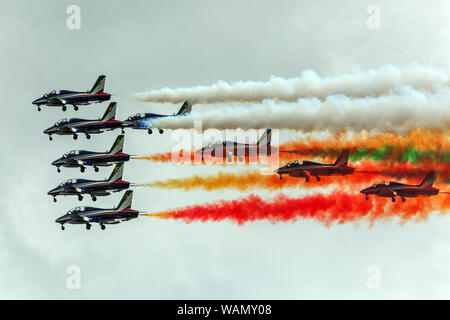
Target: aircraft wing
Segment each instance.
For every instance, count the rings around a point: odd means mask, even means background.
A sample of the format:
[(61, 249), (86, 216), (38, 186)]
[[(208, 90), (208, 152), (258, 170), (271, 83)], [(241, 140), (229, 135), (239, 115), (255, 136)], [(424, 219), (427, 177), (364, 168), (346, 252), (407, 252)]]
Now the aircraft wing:
[(413, 197), (417, 196), (417, 191), (411, 190), (403, 190), (399, 189), (401, 190), (396, 190), (396, 194), (400, 196), (404, 196)]
[(388, 197), (394, 197), (395, 195), (395, 193), (390, 189), (383, 189), (378, 192), (378, 195)]
[(295, 177), (306, 177), (308, 176), (306, 172), (304, 170), (298, 169), (300, 170), (296, 170), (289, 173), (290, 176)]
[(49, 104), (52, 105), (64, 105), (66, 104), (66, 100), (58, 98), (54, 97), (56, 98), (53, 98), (49, 99)]
[(99, 191), (92, 192), (92, 195), (99, 196), (107, 196), (111, 194), (108, 192), (99, 190)]

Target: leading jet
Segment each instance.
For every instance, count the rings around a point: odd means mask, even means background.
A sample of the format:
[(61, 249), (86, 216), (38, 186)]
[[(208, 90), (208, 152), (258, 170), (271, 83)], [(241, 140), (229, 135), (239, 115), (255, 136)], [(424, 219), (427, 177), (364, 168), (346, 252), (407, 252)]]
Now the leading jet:
[(239, 161), (243, 161), (244, 157), (250, 157), (258, 155), (270, 156), (274, 151), (271, 145), (271, 129), (267, 129), (263, 134), (256, 144), (251, 144), (239, 143), (235, 141), (227, 141), (212, 143), (209, 144), (203, 148), (195, 151), (196, 154), (201, 155), (203, 162), (205, 156), (211, 156), (215, 158), (220, 158), (227, 159), (228, 163), (232, 161), (234, 157), (238, 157)]
[(87, 194), (91, 196), (92, 200), (96, 202), (97, 196), (106, 196), (111, 194), (111, 192), (119, 192), (129, 188), (130, 183), (122, 180), (123, 170), (123, 162), (117, 164), (111, 174), (107, 179), (103, 180), (72, 179), (70, 179), (60, 184), (48, 192), (48, 195), (52, 196), (55, 203), (57, 201), (56, 197), (58, 196), (77, 195), (79, 201), (83, 201), (83, 194)]
[(406, 201), (406, 197), (414, 198), (420, 196), (431, 196), (439, 194), (439, 189), (433, 187), (435, 176), (435, 172), (430, 170), (420, 184), (416, 185), (410, 185), (392, 181), (387, 184), (383, 181), (381, 183), (375, 184), (371, 187), (359, 191), (366, 196), (366, 200), (369, 200), (369, 195), (374, 195), (380, 197), (389, 197), (392, 199), (392, 203), (396, 201), (396, 196), (400, 196), (403, 203)]
[(130, 158), (130, 154), (123, 153), (124, 135), (119, 135), (116, 139), (110, 150), (103, 152), (95, 152), (83, 150), (73, 150), (65, 154), (60, 158), (52, 162), (52, 165), (56, 166), (58, 174), (61, 170), (60, 167), (75, 168), (79, 167), (81, 172), (84, 172), (86, 166), (92, 166), (97, 173), (100, 166), (109, 166), (116, 163), (128, 161)]
[(104, 88), (106, 75), (100, 75), (91, 90), (83, 92), (72, 91), (68, 90), (52, 91), (37, 99), (32, 102), (32, 104), (36, 105), (39, 111), (41, 111), (41, 105), (44, 105), (52, 107), (62, 107), (63, 112), (67, 110), (67, 105), (73, 105), (75, 111), (79, 110), (78, 106), (83, 105), (88, 105), (92, 103), (99, 103), (110, 100), (111, 94), (105, 93)]
[(54, 221), (61, 224), (61, 229), (65, 230), (64, 223), (73, 224), (85, 224), (87, 230), (91, 229), (91, 223), (99, 223), (102, 230), (105, 230), (105, 224), (115, 224), (137, 218), (140, 212), (132, 209), (131, 210), (133, 191), (129, 190), (124, 195), (116, 208), (106, 209), (91, 207), (77, 207), (70, 210), (64, 215)]
[(183, 103), (183, 104), (178, 113), (171, 115), (165, 115), (150, 113), (142, 113), (136, 114), (127, 118), (127, 120), (123, 121), (123, 127), (125, 128), (142, 129), (146, 129), (150, 135), (153, 133), (153, 130), (158, 129), (159, 133), (163, 135), (163, 128), (157, 128), (153, 122), (153, 120), (170, 117), (174, 117), (185, 116), (189, 114), (192, 109), (192, 103), (188, 100)]
[(47, 129), (42, 132), (49, 135), (49, 139), (51, 142), (53, 134), (60, 135), (72, 135), (75, 141), (78, 137), (78, 133), (84, 133), (87, 139), (90, 139), (90, 134), (96, 134), (115, 129), (122, 128), (122, 122), (115, 119), (117, 103), (112, 101), (108, 107), (105, 112), (103, 116), (99, 119), (90, 120), (77, 118), (65, 119), (60, 120), (51, 127)]
[(324, 164), (311, 161), (304, 161), (301, 163), (297, 160), (286, 165), (274, 171), (279, 175), (281, 181), (283, 173), (290, 176), (295, 177), (305, 178), (306, 183), (310, 181), (310, 176), (315, 176), (317, 181), (321, 180), (320, 176), (326, 176), (339, 175), (343, 176), (354, 173), (354, 168), (348, 166), (349, 150), (343, 150), (336, 161), (330, 164)]

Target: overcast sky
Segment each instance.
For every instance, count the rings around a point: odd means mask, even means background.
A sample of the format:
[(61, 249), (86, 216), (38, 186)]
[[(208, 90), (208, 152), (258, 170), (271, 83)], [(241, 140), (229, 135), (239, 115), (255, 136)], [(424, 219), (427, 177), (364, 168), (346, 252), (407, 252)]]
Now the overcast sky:
[[(448, 1), (355, 1), (89, 1), (44, 1), (5, 1), (0, 12), (0, 68), (0, 82), (3, 114), (0, 132), (2, 141), (0, 204), (0, 298), (87, 299), (95, 298), (154, 299), (335, 298), (450, 298), (450, 217), (437, 213), (425, 222), (404, 224), (380, 222), (371, 227), (364, 223), (325, 227), (314, 221), (275, 224), (259, 222), (238, 226), (230, 222), (186, 224), (182, 222), (141, 217), (130, 222), (109, 226), (103, 232), (96, 224), (89, 232), (82, 226), (68, 225), (63, 233), (54, 220), (79, 203), (75, 197), (62, 198), (55, 204), (46, 192), (65, 179), (81, 177), (99, 179), (109, 176), (110, 167), (96, 173), (89, 167), (83, 175), (76, 169), (63, 169), (59, 175), (49, 163), (71, 149), (102, 151), (110, 147), (119, 131), (94, 136), (88, 141), (82, 136), (75, 142), (71, 137), (57, 136), (50, 142), (42, 131), (61, 118), (75, 116), (71, 107), (65, 114), (58, 108), (45, 108), (40, 114), (30, 102), (52, 89), (89, 90), (99, 74), (107, 74), (105, 91), (114, 94), (113, 99), (118, 102), (117, 118), (121, 120), (137, 112), (174, 113), (181, 106), (151, 104), (132, 100), (133, 93), (154, 89), (215, 83), (220, 80), (267, 80), (272, 75), (292, 78), (305, 69), (311, 69), (324, 76), (350, 72), (356, 68), (366, 69), (391, 64), (401, 67), (416, 63), (443, 68), (449, 68), (450, 5)], [(234, 191), (214, 192), (135, 188), (133, 206), (137, 210), (157, 211), (222, 199), (232, 199), (249, 194)], [(217, 172), (217, 167), (176, 165), (133, 160), (125, 164), (124, 179), (136, 183)], [(124, 152), (140, 155), (170, 151), (173, 145), (170, 133), (149, 135), (138, 130), (126, 132)], [(68, 30), (66, 9), (71, 3), (81, 7), (81, 30)], [(81, 289), (72, 291), (66, 287), (67, 269), (71, 264), (81, 267)], [(373, 4), (381, 9), (381, 29), (369, 30), (366, 25), (368, 6)], [(367, 286), (367, 268), (373, 265), (381, 270), (381, 289), (371, 291)], [(108, 104), (104, 103), (80, 108), (76, 115), (87, 119), (100, 117)], [(116, 205), (123, 194), (98, 199), (95, 205), (106, 208)], [(281, 130), (281, 139), (289, 139), (294, 133)], [(271, 192), (254, 190), (265, 198), (275, 196)], [(286, 190), (287, 195), (300, 196), (301, 190)], [(82, 204), (93, 205), (88, 196)], [(230, 171), (243, 169), (225, 168)]]

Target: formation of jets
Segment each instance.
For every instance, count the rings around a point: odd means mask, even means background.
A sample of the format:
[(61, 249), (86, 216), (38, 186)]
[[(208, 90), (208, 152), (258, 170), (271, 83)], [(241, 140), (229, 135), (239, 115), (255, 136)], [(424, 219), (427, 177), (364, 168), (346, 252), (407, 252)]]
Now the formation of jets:
[[(192, 104), (188, 99), (183, 104), (178, 112), (172, 115), (164, 115), (152, 113), (142, 113), (131, 116), (123, 121), (115, 119), (117, 103), (111, 102), (101, 118), (97, 119), (66, 118), (59, 121), (44, 131), (52, 141), (52, 135), (71, 135), (75, 141), (79, 134), (84, 134), (90, 140), (91, 135), (113, 130), (120, 129), (122, 134), (118, 136), (110, 149), (105, 152), (96, 152), (84, 150), (72, 150), (51, 163), (60, 173), (61, 167), (70, 168), (79, 168), (83, 173), (87, 166), (93, 167), (96, 173), (100, 167), (116, 165), (109, 177), (103, 180), (69, 179), (47, 192), (56, 203), (58, 196), (77, 196), (79, 201), (83, 201), (83, 196), (88, 195), (96, 202), (98, 196), (106, 196), (112, 193), (129, 189), (131, 183), (122, 180), (124, 163), (130, 159), (130, 155), (123, 152), (125, 128), (144, 129), (150, 134), (157, 129), (161, 135), (164, 129), (158, 125), (157, 119), (169, 117), (184, 117), (192, 111)], [(77, 207), (70, 210), (64, 215), (54, 220), (65, 230), (64, 224), (84, 224), (89, 231), (92, 223), (98, 223), (103, 231), (106, 224), (115, 224), (133, 219), (138, 217), (139, 211), (131, 210), (133, 191), (127, 190), (117, 207), (109, 209), (105, 209), (93, 207)], [(354, 173), (355, 169), (348, 165), (349, 150), (343, 150), (334, 163), (328, 164), (306, 160), (302, 162), (298, 160), (289, 163), (275, 170), (282, 181), (284, 175), (302, 178), (308, 183), (313, 176), (319, 182), (323, 176), (346, 176)], [(41, 106), (61, 107), (63, 111), (67, 111), (67, 105), (72, 105), (74, 110), (78, 110), (79, 106), (109, 101), (112, 95), (104, 92), (106, 76), (100, 75), (91, 90), (83, 92), (66, 90), (52, 91), (31, 102), (41, 111)], [(276, 149), (271, 146), (271, 129), (267, 129), (256, 144), (240, 143), (233, 141), (227, 141), (212, 143), (194, 152), (202, 157), (209, 156), (226, 160), (230, 163), (236, 156), (241, 162), (245, 157), (260, 156), (270, 156)], [(368, 200), (370, 195), (391, 198), (394, 203), (399, 196), (404, 203), (407, 197), (412, 198), (422, 196), (433, 196), (439, 193), (439, 189), (433, 187), (435, 173), (431, 170), (419, 185), (410, 185), (392, 181), (388, 183), (382, 182), (360, 191)]]
[[(48, 195), (53, 196), (53, 201), (57, 202), (57, 196), (77, 196), (81, 202), (84, 195), (88, 195), (96, 202), (97, 197), (110, 195), (111, 193), (129, 189), (131, 183), (122, 180), (124, 163), (130, 159), (130, 154), (123, 153), (124, 137), (124, 127), (123, 122), (115, 119), (117, 103), (112, 101), (101, 118), (92, 120), (78, 118), (62, 119), (44, 131), (52, 141), (52, 135), (72, 135), (76, 141), (78, 134), (85, 134), (86, 138), (90, 139), (91, 135), (117, 129), (122, 129), (122, 135), (118, 136), (110, 149), (105, 152), (96, 152), (84, 150), (72, 150), (51, 163), (61, 172), (60, 167), (73, 168), (80, 168), (80, 172), (84, 172), (87, 166), (93, 167), (95, 172), (99, 172), (99, 167), (115, 165), (109, 177), (103, 180), (92, 180), (76, 178), (65, 181), (49, 191)], [(106, 224), (115, 224), (133, 219), (138, 217), (139, 212), (131, 208), (133, 191), (127, 190), (117, 208), (103, 209), (91, 207), (78, 207), (70, 210), (54, 222), (61, 224), (61, 229), (64, 230), (64, 224), (84, 224), (89, 231), (92, 223), (99, 223), (103, 231)], [(67, 111), (67, 105), (72, 105), (76, 111), (80, 105), (88, 105), (92, 103), (99, 103), (110, 100), (111, 95), (104, 92), (105, 76), (101, 75), (97, 80), (91, 90), (84, 92), (68, 91), (70, 90), (53, 91), (32, 102), (41, 112), (41, 106), (45, 105), (51, 107), (61, 107), (63, 111)]]
[[(349, 150), (343, 150), (335, 162), (331, 164), (324, 164), (311, 161), (304, 161), (301, 163), (297, 160), (275, 170), (275, 173), (279, 175), (281, 181), (283, 173), (293, 177), (305, 178), (305, 182), (309, 182), (311, 175), (315, 177), (317, 181), (321, 180), (320, 176), (343, 176), (355, 173), (353, 167), (348, 166)], [(390, 197), (394, 203), (397, 196), (401, 197), (402, 202), (405, 202), (407, 197), (413, 198), (421, 196), (431, 196), (439, 194), (440, 190), (433, 187), (435, 176), (435, 171), (429, 171), (421, 183), (417, 185), (410, 185), (392, 181), (387, 184), (384, 181), (362, 190), (359, 192), (366, 196), (366, 200), (369, 200), (369, 195), (374, 195), (380, 197)]]

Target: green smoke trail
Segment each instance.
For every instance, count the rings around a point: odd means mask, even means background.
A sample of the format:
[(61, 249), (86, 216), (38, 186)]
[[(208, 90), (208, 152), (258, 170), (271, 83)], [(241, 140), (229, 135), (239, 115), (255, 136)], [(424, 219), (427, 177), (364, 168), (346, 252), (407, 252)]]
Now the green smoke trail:
[(365, 159), (368, 159), (376, 161), (387, 160), (394, 160), (400, 162), (408, 162), (415, 164), (428, 161), (436, 163), (450, 163), (450, 151), (430, 150), (418, 150), (415, 146), (411, 146), (405, 149), (400, 149), (390, 145), (384, 145), (379, 148), (361, 148), (352, 150), (350, 158), (351, 161), (357, 161)]

